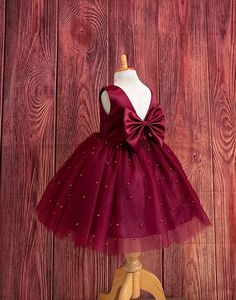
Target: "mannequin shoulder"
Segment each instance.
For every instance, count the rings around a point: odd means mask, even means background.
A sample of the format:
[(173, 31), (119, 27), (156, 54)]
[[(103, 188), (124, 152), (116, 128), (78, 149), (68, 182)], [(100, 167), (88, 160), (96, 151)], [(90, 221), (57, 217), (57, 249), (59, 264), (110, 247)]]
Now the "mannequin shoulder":
[(108, 92), (105, 89), (101, 94), (101, 101), (104, 111), (108, 114), (109, 114), (111, 106), (110, 99)]

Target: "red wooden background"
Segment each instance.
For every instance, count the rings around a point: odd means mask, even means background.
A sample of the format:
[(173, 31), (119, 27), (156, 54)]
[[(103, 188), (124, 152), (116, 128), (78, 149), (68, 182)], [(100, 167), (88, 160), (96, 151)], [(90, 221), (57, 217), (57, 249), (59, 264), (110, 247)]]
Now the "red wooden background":
[[(60, 0), (1, 0), (0, 5), (0, 50), (1, 148), (0, 253), (0, 299), (5, 300), (61, 300), (95, 300), (98, 291), (110, 290), (113, 273), (122, 262), (122, 257), (106, 257), (91, 251), (75, 250), (69, 241), (57, 240), (34, 219), (33, 212), (47, 183), (62, 163), (83, 140), (99, 128), (99, 109), (98, 94), (102, 86), (113, 83), (113, 74), (119, 66), (120, 55), (123, 51), (127, 54), (129, 65), (135, 67), (141, 80), (156, 92), (155, 102), (160, 101), (165, 112), (168, 122), (166, 141), (178, 156), (191, 182), (200, 196), (203, 206), (213, 223), (212, 228), (181, 245), (176, 245), (164, 250), (150, 251), (143, 254), (143, 266), (156, 274), (162, 282), (167, 296), (184, 298), (190, 300), (236, 299), (236, 168), (235, 164), (236, 144), (235, 126), (236, 66), (236, 0), (139, 0), (133, 1), (103, 0), (98, 1)], [(143, 293), (143, 298), (149, 297)]]

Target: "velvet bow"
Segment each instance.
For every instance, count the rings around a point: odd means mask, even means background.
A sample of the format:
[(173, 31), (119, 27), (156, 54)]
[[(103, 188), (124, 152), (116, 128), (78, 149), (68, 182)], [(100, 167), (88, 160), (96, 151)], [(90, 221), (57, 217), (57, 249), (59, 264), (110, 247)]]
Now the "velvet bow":
[(165, 134), (165, 127), (166, 121), (162, 110), (159, 103), (158, 105), (152, 107), (148, 112), (144, 120), (141, 119), (133, 110), (128, 108), (125, 110), (124, 117), (125, 128), (126, 140), (131, 146), (135, 148), (139, 142), (141, 138), (144, 139), (151, 137), (161, 146), (163, 145)]

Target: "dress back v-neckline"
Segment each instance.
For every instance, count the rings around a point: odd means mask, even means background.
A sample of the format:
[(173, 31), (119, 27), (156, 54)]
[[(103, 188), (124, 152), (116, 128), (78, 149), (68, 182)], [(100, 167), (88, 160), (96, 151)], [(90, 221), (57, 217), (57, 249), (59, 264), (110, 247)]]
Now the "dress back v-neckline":
[(143, 120), (137, 113), (134, 107), (127, 94), (120, 86), (113, 84), (111, 85), (119, 89), (120, 89), (121, 93), (122, 91), (128, 101), (128, 103), (138, 118), (140, 118), (140, 120), (145, 121), (147, 119), (149, 111), (150, 111), (152, 105), (153, 99), (153, 93), (152, 89), (148, 87), (151, 93), (151, 97), (148, 109)]

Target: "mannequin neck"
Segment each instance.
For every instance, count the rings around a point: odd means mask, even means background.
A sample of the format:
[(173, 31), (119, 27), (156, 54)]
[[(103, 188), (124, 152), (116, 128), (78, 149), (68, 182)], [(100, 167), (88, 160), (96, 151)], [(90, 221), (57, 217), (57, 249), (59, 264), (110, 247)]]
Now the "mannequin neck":
[(127, 83), (133, 85), (142, 83), (139, 78), (137, 74), (136, 70), (127, 70), (125, 71), (119, 71), (115, 72), (114, 77), (114, 84), (121, 85), (127, 85)]

